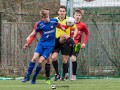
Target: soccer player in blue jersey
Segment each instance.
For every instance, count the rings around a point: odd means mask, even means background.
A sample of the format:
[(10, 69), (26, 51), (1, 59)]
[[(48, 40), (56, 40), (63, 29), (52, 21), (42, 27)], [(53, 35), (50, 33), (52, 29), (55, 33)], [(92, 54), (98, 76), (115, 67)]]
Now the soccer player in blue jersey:
[(32, 32), (27, 38), (27, 40), (31, 38), (30, 37), (35, 35), (38, 33), (36, 32), (41, 32), (41, 35), (42, 33), (39, 43), (38, 41), (38, 45), (37, 45), (33, 55), (33, 57), (29, 64), (29, 65), (26, 76), (25, 77), (22, 81), (23, 82), (29, 81), (30, 80), (30, 76), (35, 66), (36, 61), (39, 56), (40, 60), (39, 58), (38, 62), (36, 66), (36, 69), (33, 76), (31, 83), (31, 84), (35, 84), (36, 82), (36, 78), (38, 74), (42, 67), (42, 65), (41, 65), (43, 61), (49, 57), (54, 48), (55, 44), (55, 40), (56, 26), (60, 27), (62, 30), (66, 30), (58, 23), (58, 20), (54, 18), (49, 18), (49, 10), (44, 9), (42, 10), (41, 11), (42, 20), (39, 22), (38, 23), (36, 30), (32, 31)]

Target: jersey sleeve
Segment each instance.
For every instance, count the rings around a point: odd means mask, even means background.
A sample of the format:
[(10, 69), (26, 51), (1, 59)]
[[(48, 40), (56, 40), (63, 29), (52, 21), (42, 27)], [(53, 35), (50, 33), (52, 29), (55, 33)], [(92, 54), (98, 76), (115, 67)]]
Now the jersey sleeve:
[(55, 21), (56, 26), (58, 24), (58, 20), (55, 18), (54, 17)]
[(61, 25), (55, 17), (54, 20), (55, 18), (55, 23), (56, 27), (60, 29), (60, 25)]
[[(29, 41), (26, 42), (28, 45), (29, 46), (35, 38), (37, 36), (31, 36)], [(33, 30), (36, 30), (38, 22), (37, 21), (34, 25)]]
[(36, 29), (38, 24), (38, 23), (37, 21), (34, 25), (33, 29)]
[(83, 29), (84, 27), (84, 32), (86, 36), (85, 35), (84, 42), (82, 43), (86, 44), (88, 41), (89, 37), (89, 33), (88, 29), (86, 25), (84, 25)]
[(27, 41), (28, 47), (30, 45), (35, 38), (35, 36), (31, 36), (29, 41)]
[(36, 32), (40, 32), (41, 30), (41, 29), (39, 22), (36, 28)]

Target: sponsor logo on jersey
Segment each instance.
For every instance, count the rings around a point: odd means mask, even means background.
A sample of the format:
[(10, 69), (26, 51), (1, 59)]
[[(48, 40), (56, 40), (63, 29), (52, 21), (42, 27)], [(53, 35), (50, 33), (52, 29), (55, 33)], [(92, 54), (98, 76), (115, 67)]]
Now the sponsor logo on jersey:
[(53, 26), (50, 27), (53, 28)]
[(52, 30), (48, 31), (44, 31), (44, 34), (49, 34), (55, 32), (55, 30)]

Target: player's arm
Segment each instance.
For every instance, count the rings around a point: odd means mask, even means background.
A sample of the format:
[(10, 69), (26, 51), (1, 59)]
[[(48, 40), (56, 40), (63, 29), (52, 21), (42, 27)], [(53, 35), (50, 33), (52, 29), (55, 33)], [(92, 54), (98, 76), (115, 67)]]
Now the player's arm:
[(37, 33), (36, 30), (33, 30), (31, 34), (26, 38), (26, 41), (29, 41), (30, 39), (30, 37), (32, 37), (36, 36)]
[(59, 23), (57, 19), (54, 20), (56, 20), (56, 24), (55, 22), (57, 28), (59, 28), (64, 31), (66, 30), (65, 27), (64, 27)]
[(61, 25), (57, 25), (57, 28), (61, 29), (61, 27), (59, 26), (61, 26), (65, 29), (69, 28), (68, 27), (67, 25), (63, 25), (59, 23)]
[(36, 34), (35, 36), (31, 36), (29, 40), (28, 41), (26, 40), (27, 41), (26, 44), (28, 44), (29, 47), (30, 45), (36, 37)]
[[(26, 40), (26, 45), (25, 43), (24, 47), (28, 47), (36, 37), (36, 35), (32, 36), (31, 36), (29, 40)], [(37, 21), (34, 25), (33, 30), (34, 31), (37, 27), (38, 22)]]
[(78, 33), (78, 30), (76, 26), (74, 29), (74, 33), (73, 38), (74, 40), (77, 35)]
[(82, 42), (81, 48), (85, 48), (87, 41), (88, 43), (89, 36), (89, 32), (87, 26), (85, 24), (84, 29), (85, 37), (83, 43)]
[(31, 34), (26, 38), (26, 42), (27, 42), (23, 47), (23, 49), (26, 49), (29, 45), (30, 42), (31, 44), (32, 40), (34, 40), (35, 37), (37, 33), (36, 30), (33, 30)]
[(65, 27), (63, 27), (59, 22), (57, 25), (57, 28), (59, 28), (63, 30), (64, 32), (66, 30)]
[[(25, 43), (29, 45), (28, 46), (31, 44), (34, 39), (35, 39), (36, 35), (35, 36), (31, 36), (29, 40), (30, 41), (28, 41)], [(34, 31), (37, 27), (38, 23), (37, 21), (34, 25), (33, 29)]]

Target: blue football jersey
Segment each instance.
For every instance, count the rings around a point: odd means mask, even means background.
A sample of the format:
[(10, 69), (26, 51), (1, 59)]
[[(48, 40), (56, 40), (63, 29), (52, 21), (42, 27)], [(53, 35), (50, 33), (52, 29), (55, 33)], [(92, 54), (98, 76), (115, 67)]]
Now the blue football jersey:
[(46, 23), (42, 20), (42, 21), (39, 22), (36, 29), (36, 32), (41, 32), (42, 36), (41, 34), (40, 42), (42, 42), (42, 44), (46, 45), (55, 46), (55, 41), (56, 27), (57, 23), (58, 25), (58, 20), (54, 18), (50, 18), (50, 22)]

